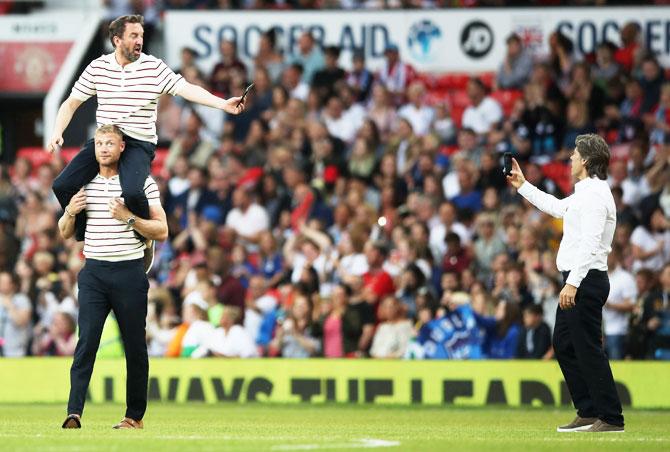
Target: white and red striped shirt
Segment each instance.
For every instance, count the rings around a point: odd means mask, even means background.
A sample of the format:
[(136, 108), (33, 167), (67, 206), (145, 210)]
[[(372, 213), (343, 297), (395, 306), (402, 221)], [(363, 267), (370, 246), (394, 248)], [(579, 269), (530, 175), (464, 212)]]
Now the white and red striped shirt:
[(177, 95), (186, 82), (181, 75), (176, 74), (161, 60), (153, 56), (141, 53), (139, 59), (123, 67), (116, 61), (115, 54), (111, 53), (93, 60), (86, 68), (72, 88), (71, 96), (83, 102), (97, 94), (98, 106), (96, 115), (97, 125), (113, 124), (119, 127), (123, 133), (133, 138), (157, 144), (156, 124), (158, 98), (164, 94)]
[[(126, 223), (113, 218), (108, 207), (110, 199), (121, 197), (122, 191), (118, 174), (107, 179), (99, 174), (84, 187), (86, 198), (86, 211), (87, 219), (83, 252), (85, 257), (98, 260), (115, 261), (123, 261), (143, 258), (145, 243), (137, 238), (132, 228)], [(150, 175), (146, 180), (144, 190), (150, 206), (160, 205), (160, 194), (156, 183)]]

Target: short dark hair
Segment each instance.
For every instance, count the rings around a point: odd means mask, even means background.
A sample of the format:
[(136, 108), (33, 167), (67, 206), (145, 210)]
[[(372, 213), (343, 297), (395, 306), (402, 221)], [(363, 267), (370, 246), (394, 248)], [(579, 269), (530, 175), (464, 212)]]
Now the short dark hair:
[(127, 23), (137, 23), (144, 27), (144, 19), (142, 15), (125, 15), (119, 17), (111, 22), (109, 26), (109, 38), (111, 43), (113, 47), (116, 47), (114, 41), (114, 37), (122, 38)]
[(575, 143), (576, 149), (584, 160), (586, 160), (585, 166), (589, 177), (597, 176), (599, 179), (606, 180), (610, 157), (609, 147), (603, 138), (596, 134), (583, 134), (577, 136)]
[(539, 316), (543, 316), (543, 306), (539, 304), (529, 304), (524, 308), (524, 312), (528, 312)]
[(516, 42), (520, 44), (522, 43), (522, 41), (519, 35), (515, 33), (512, 33), (507, 37), (506, 42), (508, 44), (511, 42)]

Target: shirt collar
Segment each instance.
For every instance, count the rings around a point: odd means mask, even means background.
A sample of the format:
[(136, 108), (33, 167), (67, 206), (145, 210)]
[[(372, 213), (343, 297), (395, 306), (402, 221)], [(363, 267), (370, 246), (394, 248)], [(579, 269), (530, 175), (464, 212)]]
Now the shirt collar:
[(596, 177), (588, 177), (580, 181), (575, 184), (575, 192), (582, 190), (586, 188), (596, 181)]
[(124, 67), (119, 64), (116, 59), (115, 52), (111, 52), (110, 54), (107, 54), (107, 61), (115, 68), (121, 69), (127, 71), (133, 71), (137, 69), (139, 65), (145, 58), (145, 54), (141, 52), (139, 57), (136, 61), (129, 64)]
[(113, 176), (109, 178), (106, 178), (99, 173), (98, 173), (96, 177), (98, 179), (99, 179), (107, 181), (113, 181), (119, 179), (119, 175), (118, 174)]

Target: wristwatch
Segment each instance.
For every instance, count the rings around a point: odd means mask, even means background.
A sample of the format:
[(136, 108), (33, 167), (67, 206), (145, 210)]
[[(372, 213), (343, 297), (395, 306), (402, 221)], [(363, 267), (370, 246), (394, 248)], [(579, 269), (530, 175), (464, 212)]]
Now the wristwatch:
[(127, 219), (127, 224), (131, 227), (133, 227), (136, 221), (135, 217), (133, 216), (132, 216)]

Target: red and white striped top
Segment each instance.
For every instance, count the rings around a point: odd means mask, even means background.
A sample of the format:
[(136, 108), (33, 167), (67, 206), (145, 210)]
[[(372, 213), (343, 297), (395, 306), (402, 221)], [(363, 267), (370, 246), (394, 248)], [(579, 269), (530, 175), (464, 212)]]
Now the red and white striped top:
[(156, 124), (158, 98), (166, 93), (174, 96), (178, 94), (186, 82), (181, 75), (176, 74), (161, 60), (153, 56), (141, 53), (138, 60), (123, 67), (116, 61), (115, 54), (111, 53), (93, 60), (86, 68), (72, 88), (71, 96), (83, 102), (97, 94), (98, 106), (96, 115), (97, 125), (113, 124), (119, 127), (123, 133), (133, 138), (157, 144)]
[[(99, 260), (114, 261), (122, 261), (142, 258), (144, 254), (145, 243), (137, 238), (132, 228), (125, 222), (112, 218), (108, 205), (111, 199), (122, 196), (122, 191), (118, 174), (108, 179), (99, 174), (84, 187), (86, 195), (86, 211), (87, 219), (83, 252), (85, 257)], [(156, 183), (150, 175), (146, 180), (144, 190), (150, 206), (160, 205), (160, 194)]]

